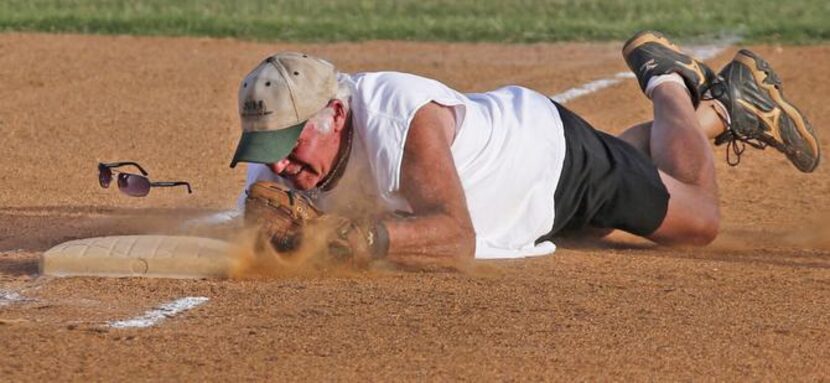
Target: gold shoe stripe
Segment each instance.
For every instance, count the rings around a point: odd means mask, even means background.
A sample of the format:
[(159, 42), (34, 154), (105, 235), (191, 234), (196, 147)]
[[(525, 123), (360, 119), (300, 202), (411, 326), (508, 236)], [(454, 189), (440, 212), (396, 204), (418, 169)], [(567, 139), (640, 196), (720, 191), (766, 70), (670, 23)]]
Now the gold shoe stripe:
[[(765, 72), (757, 69), (756, 61), (752, 57), (739, 53), (734, 59), (750, 68), (752, 74), (759, 86), (767, 90), (772, 99), (780, 106), (795, 123), (800, 134), (809, 144), (813, 154), (818, 157), (820, 153), (816, 137), (807, 130), (805, 121), (801, 113), (793, 106), (786, 101), (775, 86), (764, 82), (767, 76)], [(778, 129), (777, 120), (774, 128)]]
[(651, 33), (647, 33), (626, 44), (623, 50), (623, 56), (626, 57), (635, 49), (644, 44), (651, 42), (657, 43), (665, 46), (678, 53), (682, 53), (676, 46), (666, 39), (658, 36)]
[(697, 74), (699, 80), (696, 86), (701, 87), (706, 80), (706, 77), (701, 69), (699, 64), (696, 60), (692, 59), (690, 64), (685, 64), (681, 62), (677, 61), (678, 64), (689, 69)]
[(783, 110), (779, 108), (774, 108), (768, 112), (762, 110), (744, 100), (739, 99), (738, 102), (745, 108), (762, 120), (763, 123), (768, 126), (770, 130), (769, 133), (776, 141), (783, 143), (783, 140), (780, 133), (779, 118)]

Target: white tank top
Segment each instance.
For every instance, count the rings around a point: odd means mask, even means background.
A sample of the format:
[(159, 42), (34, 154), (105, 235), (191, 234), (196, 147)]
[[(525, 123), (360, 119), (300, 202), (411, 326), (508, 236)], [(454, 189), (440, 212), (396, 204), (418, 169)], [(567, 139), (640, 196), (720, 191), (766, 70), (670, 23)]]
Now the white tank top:
[[(333, 190), (320, 196), (325, 210), (325, 199), (337, 194), (344, 184), (375, 187), (362, 196), (375, 196), (387, 211), (411, 210), (400, 192), (401, 164), (408, 130), (415, 113), (425, 104), (433, 102), (454, 108), (457, 124), (451, 149), (476, 234), (475, 256), (480, 259), (515, 258), (552, 253), (556, 247), (550, 242), (535, 243), (536, 239), (550, 231), (554, 220), (554, 194), (564, 161), (565, 145), (562, 123), (557, 109), (545, 95), (526, 88), (511, 86), (485, 93), (463, 94), (453, 90), (437, 81), (409, 74), (390, 72), (354, 74), (355, 91), (352, 97), (352, 121), (355, 133), (352, 155), (342, 180)], [(246, 188), (259, 179), (277, 179), (266, 166), (249, 164)]]

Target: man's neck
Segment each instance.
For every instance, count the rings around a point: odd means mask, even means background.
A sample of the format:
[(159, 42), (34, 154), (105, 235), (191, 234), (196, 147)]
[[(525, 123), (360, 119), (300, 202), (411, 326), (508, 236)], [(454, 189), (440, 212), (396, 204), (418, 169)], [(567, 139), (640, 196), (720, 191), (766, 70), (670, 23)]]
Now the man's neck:
[(326, 177), (317, 184), (317, 188), (323, 191), (328, 191), (334, 188), (345, 171), (351, 152), (353, 136), (354, 136), (353, 127), (351, 121), (351, 115), (349, 112), (341, 138), (340, 146), (332, 169), (326, 176)]

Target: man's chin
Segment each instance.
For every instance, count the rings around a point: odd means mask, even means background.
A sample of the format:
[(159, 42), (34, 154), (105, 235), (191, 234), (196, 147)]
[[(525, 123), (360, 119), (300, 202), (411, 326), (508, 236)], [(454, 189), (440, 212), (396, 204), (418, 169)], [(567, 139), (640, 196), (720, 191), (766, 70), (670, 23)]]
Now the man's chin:
[(289, 179), (293, 187), (298, 190), (304, 191), (312, 189), (317, 185), (317, 179), (302, 178), (300, 179)]

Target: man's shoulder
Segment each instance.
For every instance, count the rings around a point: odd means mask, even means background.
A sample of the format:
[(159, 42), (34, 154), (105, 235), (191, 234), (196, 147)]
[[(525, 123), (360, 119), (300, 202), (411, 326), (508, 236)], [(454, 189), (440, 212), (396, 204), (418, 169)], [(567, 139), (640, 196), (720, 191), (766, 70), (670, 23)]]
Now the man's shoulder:
[(450, 89), (445, 85), (437, 80), (410, 73), (388, 71), (382, 72), (374, 72), (360, 73), (353, 75), (357, 94), (369, 99), (372, 96), (382, 95), (387, 97), (392, 96), (405, 96), (410, 94), (425, 93), (433, 92), (438, 89), (445, 90)]
[(415, 74), (395, 71), (378, 71), (376, 72), (368, 72), (356, 73), (352, 75), (353, 80), (358, 83), (377, 82), (381, 83), (392, 82), (399, 82), (420, 81), (435, 82), (436, 80)]
[(456, 91), (436, 80), (410, 73), (387, 71), (385, 72), (374, 72), (360, 73), (352, 75), (355, 85), (355, 91), (352, 99), (354, 108), (373, 114), (387, 115), (387, 117), (408, 119), (415, 110), (429, 100), (439, 100), (453, 104), (459, 103), (463, 97)]

